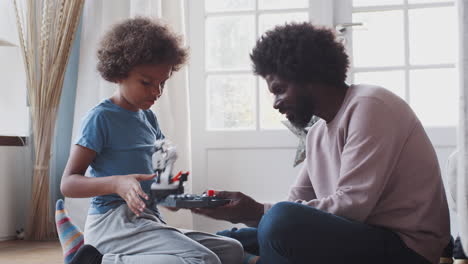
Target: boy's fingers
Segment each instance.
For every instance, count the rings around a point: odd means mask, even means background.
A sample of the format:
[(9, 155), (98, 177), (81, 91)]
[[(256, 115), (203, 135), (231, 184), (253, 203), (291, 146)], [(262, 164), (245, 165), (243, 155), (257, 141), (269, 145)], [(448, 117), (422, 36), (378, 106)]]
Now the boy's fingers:
[(135, 206), (134, 202), (130, 200), (131, 201), (127, 201), (127, 204), (130, 210), (135, 214), (139, 216), (140, 214), (139, 210), (136, 208), (139, 208)]
[(141, 199), (138, 193), (136, 192), (132, 192), (132, 198), (139, 210), (140, 208), (141, 212), (142, 210), (145, 206), (145, 204)]
[(156, 174), (138, 174), (135, 178), (136, 180), (141, 181), (145, 181), (153, 179), (155, 176), (156, 178)]
[(139, 196), (145, 199), (146, 200), (150, 199), (149, 198), (147, 194), (140, 188), (136, 188), (138, 189), (136, 190)]
[(139, 216), (141, 214), (141, 210), (138, 209), (140, 208), (134, 205), (131, 207), (131, 209), (135, 214)]
[(135, 213), (136, 213), (135, 210), (137, 210), (137, 212), (142, 211), (140, 210), (141, 206), (141, 205), (139, 201), (138, 202), (139, 198), (137, 200), (133, 192), (131, 192), (127, 195), (127, 199), (126, 199), (128, 207)]

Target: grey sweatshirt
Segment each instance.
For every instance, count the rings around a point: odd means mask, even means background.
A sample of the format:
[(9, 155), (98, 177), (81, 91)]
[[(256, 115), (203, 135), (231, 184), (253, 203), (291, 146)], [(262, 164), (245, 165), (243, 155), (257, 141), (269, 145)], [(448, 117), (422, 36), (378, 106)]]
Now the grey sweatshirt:
[[(288, 201), (303, 200), (303, 203), (330, 213), (372, 225), (388, 228), (398, 234), (407, 246), (433, 263), (438, 263), (442, 251), (449, 241), (450, 234), (448, 206), (435, 151), (419, 120), (405, 101), (383, 88), (365, 85), (352, 85), (348, 90), (340, 110), (331, 122), (319, 121), (309, 130), (306, 141), (306, 159), (294, 185), (290, 189)], [(265, 204), (266, 211), (272, 205)]]

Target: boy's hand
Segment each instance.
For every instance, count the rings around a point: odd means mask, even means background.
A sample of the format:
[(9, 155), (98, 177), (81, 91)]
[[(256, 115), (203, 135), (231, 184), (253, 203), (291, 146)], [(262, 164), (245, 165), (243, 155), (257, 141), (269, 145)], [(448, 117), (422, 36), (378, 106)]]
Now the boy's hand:
[(145, 181), (153, 179), (157, 174), (130, 174), (128, 175), (123, 175), (115, 176), (114, 184), (113, 188), (115, 193), (116, 193), (125, 200), (129, 208), (138, 216), (144, 211), (145, 204), (140, 197), (141, 197), (147, 200), (149, 199), (148, 195), (141, 189), (140, 181)]
[(192, 212), (210, 217), (215, 219), (228, 221), (232, 223), (243, 223), (249, 226), (257, 226), (262, 216), (263, 216), (264, 208), (263, 204), (260, 204), (250, 197), (240, 192), (215, 191), (215, 197), (220, 198), (231, 199), (231, 202), (225, 205), (217, 207), (211, 208), (197, 208), (191, 209)]

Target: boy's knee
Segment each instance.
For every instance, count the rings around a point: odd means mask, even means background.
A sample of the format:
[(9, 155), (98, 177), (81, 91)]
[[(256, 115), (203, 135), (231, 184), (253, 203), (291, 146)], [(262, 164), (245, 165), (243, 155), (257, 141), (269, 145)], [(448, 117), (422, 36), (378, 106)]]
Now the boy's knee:
[(222, 252), (220, 252), (218, 256), (223, 264), (235, 264), (242, 263), (243, 256), (244, 254), (244, 250), (241, 243), (238, 241), (234, 239), (229, 238), (225, 237), (223, 243), (224, 241), (224, 246)]
[[(215, 253), (210, 250), (207, 249), (204, 253), (203, 259), (203, 263), (210, 264), (222, 264), (221, 260), (220, 259)], [(197, 262), (198, 264), (198, 261)]]

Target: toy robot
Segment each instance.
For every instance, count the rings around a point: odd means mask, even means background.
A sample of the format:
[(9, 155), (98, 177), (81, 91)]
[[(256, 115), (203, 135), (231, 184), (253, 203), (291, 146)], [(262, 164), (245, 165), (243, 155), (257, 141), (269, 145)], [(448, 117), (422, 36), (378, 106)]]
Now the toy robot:
[(230, 199), (224, 199), (218, 198), (214, 195), (214, 191), (211, 190), (201, 195), (184, 194), (184, 182), (186, 182), (188, 178), (189, 172), (180, 172), (174, 177), (172, 173), (174, 163), (177, 158), (177, 154), (175, 146), (169, 140), (159, 140), (155, 142), (156, 150), (152, 157), (153, 168), (155, 173), (157, 174), (155, 181), (151, 186), (151, 198), (158, 204), (168, 207), (186, 208), (209, 207), (214, 207), (223, 205), (229, 203)]

